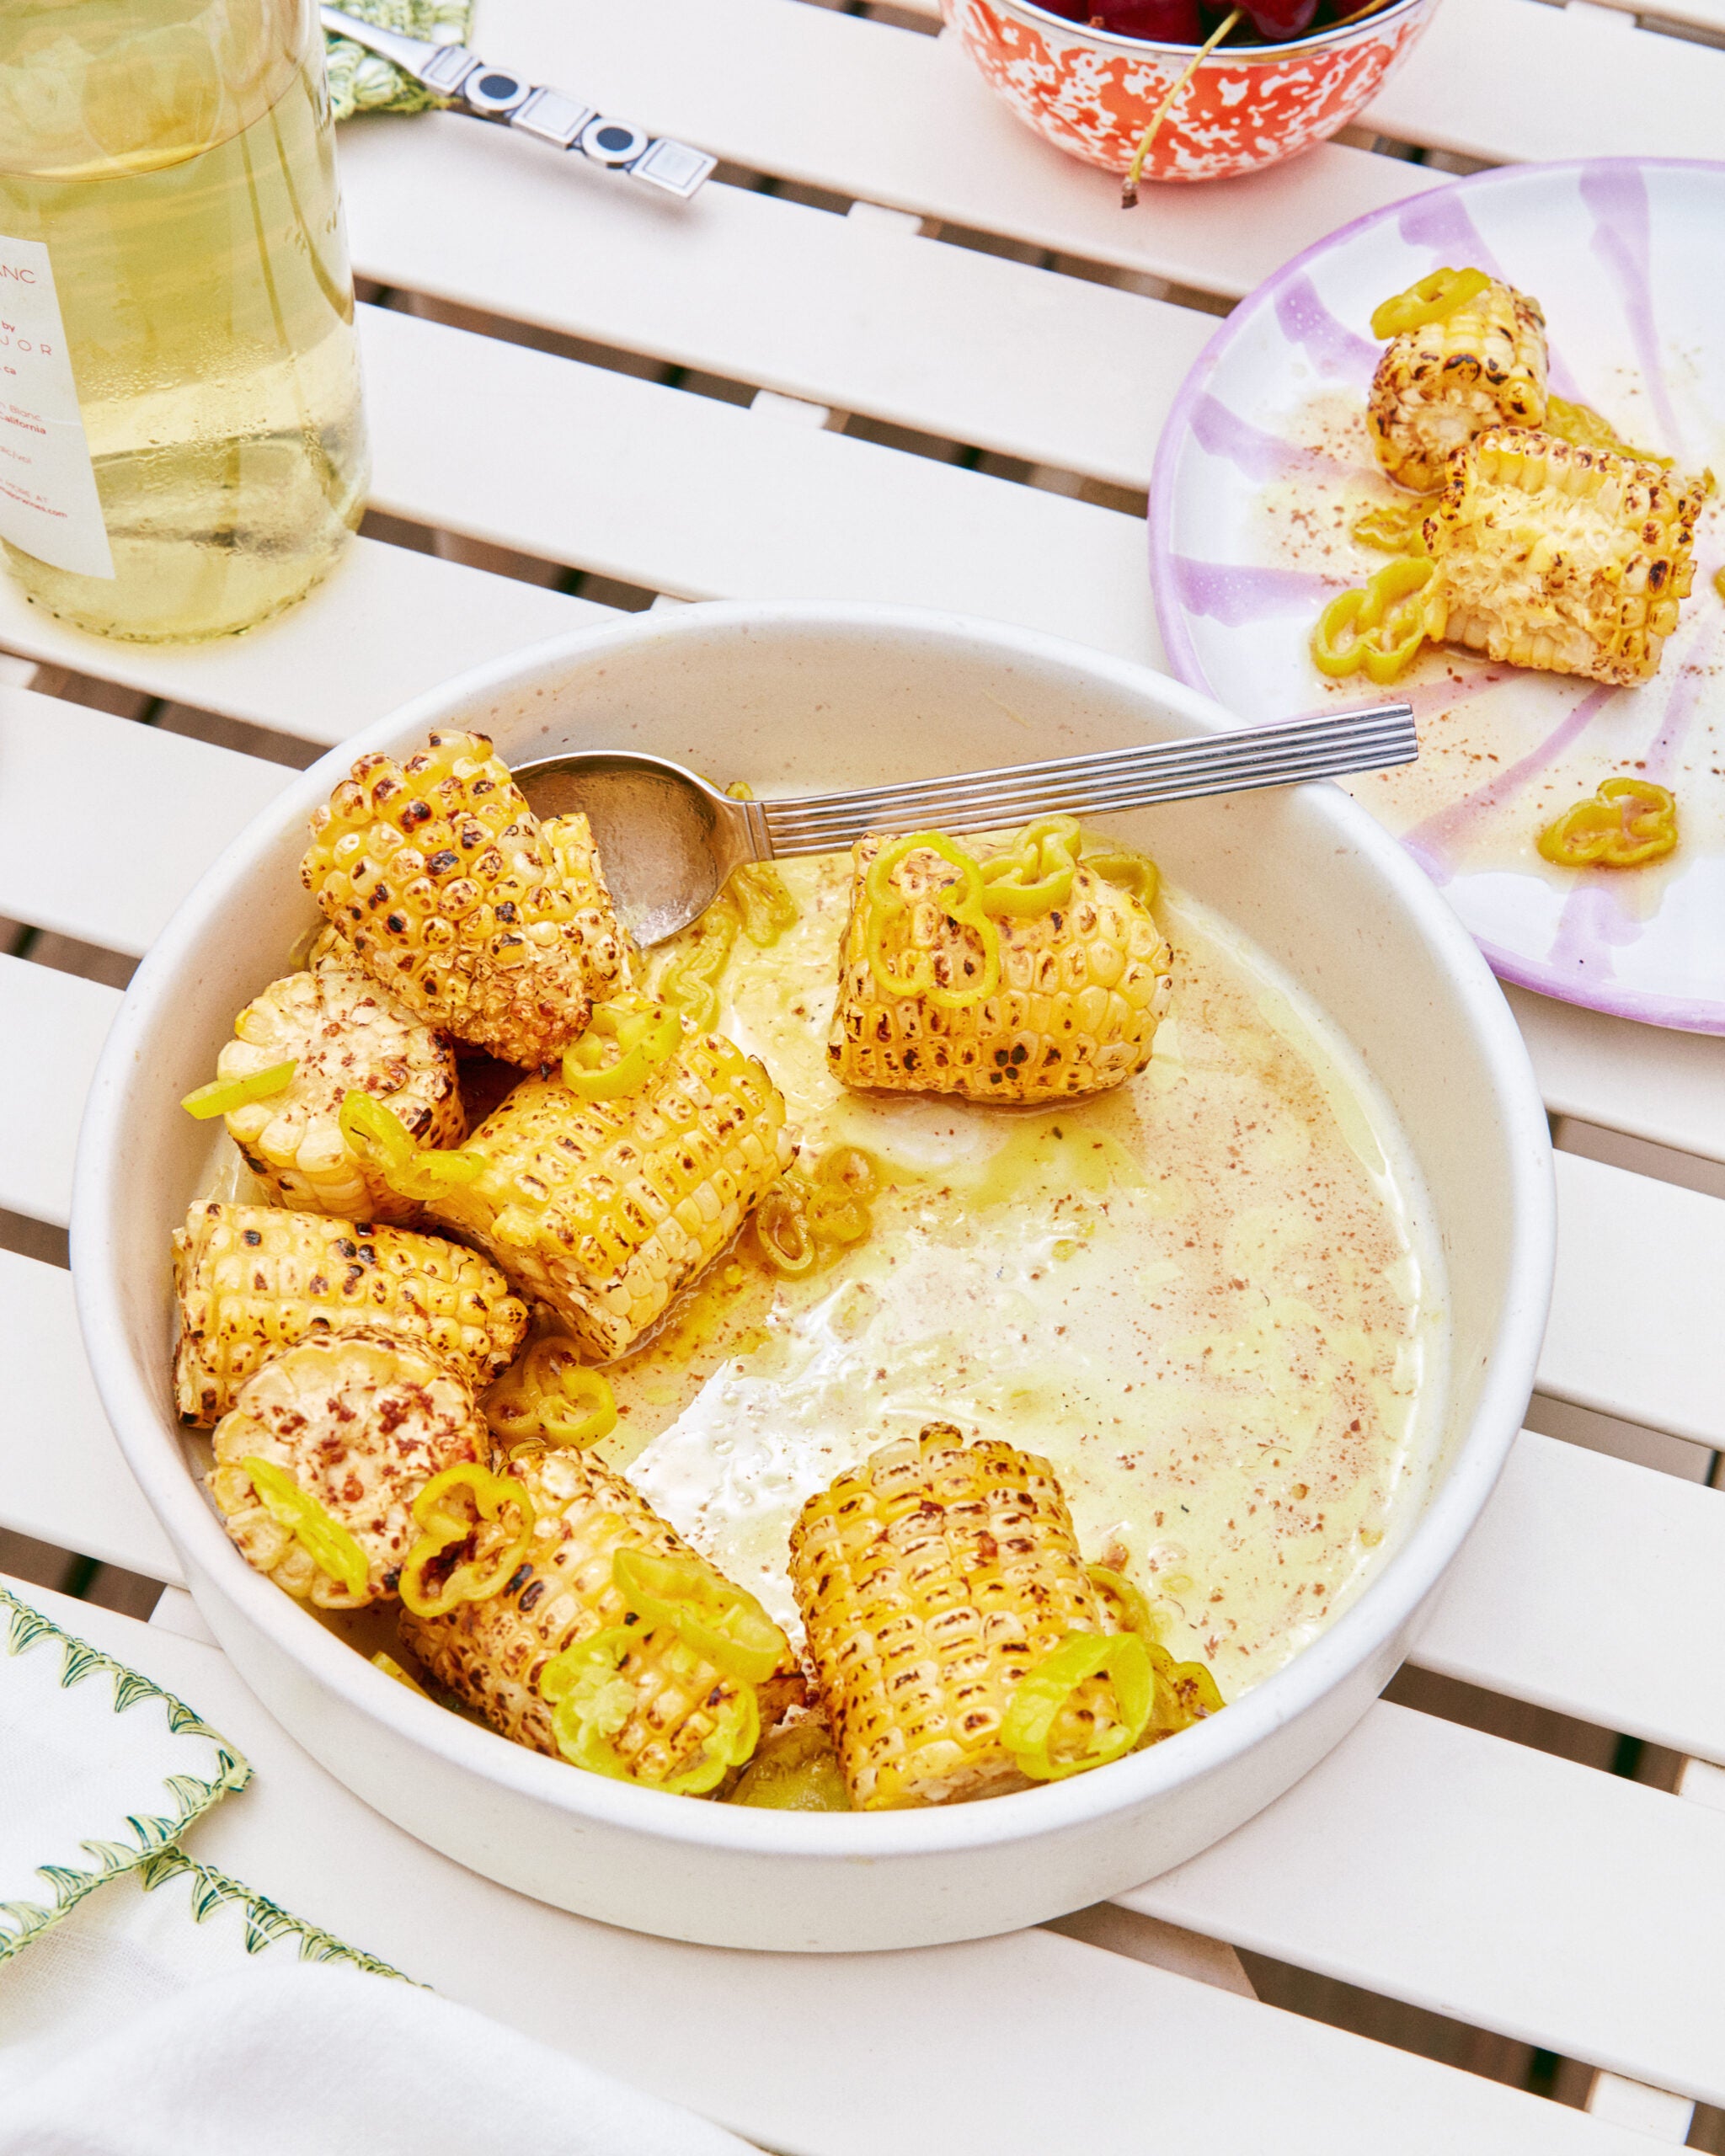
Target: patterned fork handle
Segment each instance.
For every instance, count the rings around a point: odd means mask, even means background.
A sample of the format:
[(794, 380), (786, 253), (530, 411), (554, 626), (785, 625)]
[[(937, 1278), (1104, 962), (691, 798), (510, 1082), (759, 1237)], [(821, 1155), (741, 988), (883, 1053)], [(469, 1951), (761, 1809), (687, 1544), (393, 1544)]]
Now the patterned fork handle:
[(837, 851), (867, 833), (900, 834), (927, 828), (956, 833), (1003, 828), (1049, 814), (1103, 814), (1220, 792), (1240, 792), (1402, 764), (1416, 760), (1419, 749), (1412, 708), (1398, 702), (1345, 712), (1325, 713), (1088, 756), (1054, 760), (907, 785), (769, 800), (745, 804), (762, 858)]

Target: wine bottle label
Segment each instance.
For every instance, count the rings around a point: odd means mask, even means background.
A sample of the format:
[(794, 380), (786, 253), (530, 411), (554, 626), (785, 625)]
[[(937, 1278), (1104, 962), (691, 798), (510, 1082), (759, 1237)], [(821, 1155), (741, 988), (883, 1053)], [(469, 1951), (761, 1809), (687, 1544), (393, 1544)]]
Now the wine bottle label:
[(48, 566), (111, 580), (115, 571), (83, 426), (46, 245), (0, 235), (0, 536)]

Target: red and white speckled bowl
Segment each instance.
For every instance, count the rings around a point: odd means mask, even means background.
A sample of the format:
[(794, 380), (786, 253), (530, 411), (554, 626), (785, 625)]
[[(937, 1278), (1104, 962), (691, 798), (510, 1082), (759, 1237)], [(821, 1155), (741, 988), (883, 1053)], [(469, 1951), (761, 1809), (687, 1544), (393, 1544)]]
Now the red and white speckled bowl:
[[(1183, 182), (1229, 178), (1279, 162), (1332, 135), (1352, 120), (1417, 40), (1438, 0), (1396, 0), (1358, 24), (1323, 29), (1284, 45), (1220, 49), (1204, 60), (1163, 121), (1143, 169), (1146, 179)], [(1027, 0), (941, 0), (944, 18), (989, 82), (1017, 116), (1069, 153), (1124, 174), (1157, 108), (1192, 60), (1193, 48), (1120, 36), (1066, 20)]]

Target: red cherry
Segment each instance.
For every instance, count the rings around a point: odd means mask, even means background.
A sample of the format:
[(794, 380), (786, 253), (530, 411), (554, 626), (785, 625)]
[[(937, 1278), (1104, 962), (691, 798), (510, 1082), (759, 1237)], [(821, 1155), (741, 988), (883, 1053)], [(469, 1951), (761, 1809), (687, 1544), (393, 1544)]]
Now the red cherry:
[(1197, 0), (1091, 0), (1087, 19), (1095, 25), (1116, 35), (1162, 44), (1197, 46), (1204, 39)]
[(1263, 39), (1271, 42), (1280, 42), (1300, 37), (1310, 28), (1317, 13), (1318, 0), (1244, 0), (1242, 10)]

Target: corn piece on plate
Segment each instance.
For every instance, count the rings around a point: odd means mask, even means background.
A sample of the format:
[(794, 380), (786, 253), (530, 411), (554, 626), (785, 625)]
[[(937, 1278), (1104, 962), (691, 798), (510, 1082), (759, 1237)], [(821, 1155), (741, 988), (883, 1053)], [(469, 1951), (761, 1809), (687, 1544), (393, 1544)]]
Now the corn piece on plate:
[[(1370, 334), (1373, 309), (1439, 267), (1477, 268), (1537, 300), (1547, 325), (1551, 392), (1599, 410), (1622, 440), (1676, 462), (1673, 476), (1725, 471), (1725, 164), (1610, 158), (1487, 171), (1413, 197), (1348, 226), (1287, 264), (1236, 308), (1197, 362), (1167, 421), (1151, 494), (1151, 574), (1163, 636), (1173, 670), (1248, 720), (1359, 698), (1361, 680), (1326, 680), (1310, 657), (1311, 627), (1327, 601), (1381, 568), (1387, 558), (1351, 536), (1364, 511), (1411, 502), (1380, 471), (1369, 431), (1368, 397), (1384, 345)], [(1725, 602), (1713, 580), (1725, 561), (1725, 504), (1716, 491), (1704, 500), (1695, 530), (1692, 584), (1650, 679), (1636, 686), (1507, 664), (1476, 651), (1429, 645), (1397, 685), (1418, 714), (1422, 755), (1415, 766), (1343, 782), (1434, 876), (1503, 979), (1603, 1012), (1686, 1030), (1725, 1033)], [(1605, 782), (1626, 775), (1664, 785), (1677, 800), (1677, 850), (1634, 871), (1554, 866), (1538, 852), (1540, 833)], [(1494, 425), (1526, 424), (1510, 406), (1524, 369), (1513, 323), (1486, 325), (1503, 347)], [(1465, 601), (1450, 606), (1450, 632), (1485, 641)], [(1486, 560), (1471, 565), (1481, 592), (1503, 589), (1503, 576)], [(1579, 535), (1572, 506), (1557, 514), (1559, 544)], [(1381, 384), (1372, 405), (1395, 425), (1391, 385)], [(1402, 383), (1401, 418), (1418, 419)]]

